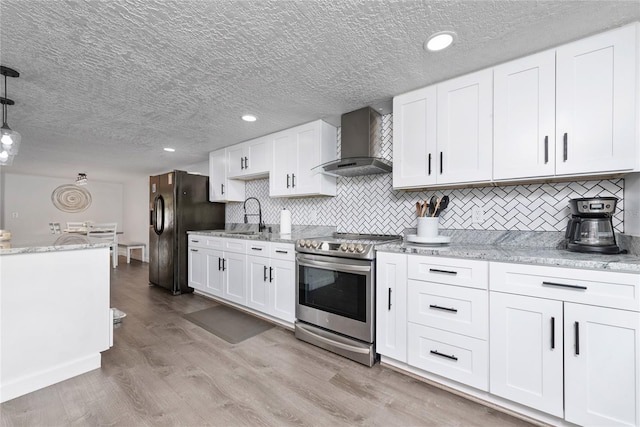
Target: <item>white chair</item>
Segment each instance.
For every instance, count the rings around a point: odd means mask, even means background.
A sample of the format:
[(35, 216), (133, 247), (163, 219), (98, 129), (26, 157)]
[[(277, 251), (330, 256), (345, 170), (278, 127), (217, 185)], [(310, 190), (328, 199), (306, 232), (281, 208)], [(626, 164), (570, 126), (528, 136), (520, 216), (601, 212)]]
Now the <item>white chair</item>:
[(87, 236), (95, 238), (108, 239), (112, 241), (111, 250), (113, 268), (116, 268), (118, 264), (118, 251), (117, 228), (117, 223), (94, 223), (87, 231)]
[(87, 227), (85, 222), (67, 222), (67, 227), (66, 231), (69, 232), (85, 232), (87, 231)]

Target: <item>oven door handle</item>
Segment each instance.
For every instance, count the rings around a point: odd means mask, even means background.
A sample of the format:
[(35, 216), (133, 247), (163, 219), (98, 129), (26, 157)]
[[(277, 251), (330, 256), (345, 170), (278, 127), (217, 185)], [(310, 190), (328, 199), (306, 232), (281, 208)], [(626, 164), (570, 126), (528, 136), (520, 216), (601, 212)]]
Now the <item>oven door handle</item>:
[(342, 272), (363, 273), (367, 273), (371, 271), (371, 266), (359, 266), (340, 264), (330, 262), (313, 260), (304, 260), (298, 259), (298, 264), (302, 266), (311, 267), (317, 267)]
[(369, 349), (350, 345), (345, 343), (338, 342), (317, 334), (306, 328), (302, 327), (303, 334), (307, 334), (320, 341), (321, 342), (340, 349), (362, 354), (366, 354), (369, 353)]

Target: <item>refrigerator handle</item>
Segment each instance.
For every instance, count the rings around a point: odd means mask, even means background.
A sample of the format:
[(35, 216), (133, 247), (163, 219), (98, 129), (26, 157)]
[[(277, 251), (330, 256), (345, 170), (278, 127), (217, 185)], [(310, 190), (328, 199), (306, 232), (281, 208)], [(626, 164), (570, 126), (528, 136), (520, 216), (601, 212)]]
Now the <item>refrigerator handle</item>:
[[(164, 198), (159, 194), (154, 201), (154, 232), (158, 235), (162, 234), (164, 230), (164, 208), (165, 210)], [(160, 221), (157, 220), (160, 219)]]

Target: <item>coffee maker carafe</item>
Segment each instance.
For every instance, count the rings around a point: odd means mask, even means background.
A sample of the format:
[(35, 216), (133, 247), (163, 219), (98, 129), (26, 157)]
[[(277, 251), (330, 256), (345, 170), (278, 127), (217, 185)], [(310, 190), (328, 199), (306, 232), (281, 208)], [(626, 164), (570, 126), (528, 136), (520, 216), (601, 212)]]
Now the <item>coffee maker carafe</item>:
[(616, 208), (617, 198), (613, 197), (596, 197), (592, 198), (584, 198), (570, 199), (569, 205), (572, 217), (569, 220), (565, 236), (567, 240), (568, 249), (572, 251), (581, 252), (591, 252), (607, 254), (618, 254), (620, 250), (616, 243), (612, 217)]

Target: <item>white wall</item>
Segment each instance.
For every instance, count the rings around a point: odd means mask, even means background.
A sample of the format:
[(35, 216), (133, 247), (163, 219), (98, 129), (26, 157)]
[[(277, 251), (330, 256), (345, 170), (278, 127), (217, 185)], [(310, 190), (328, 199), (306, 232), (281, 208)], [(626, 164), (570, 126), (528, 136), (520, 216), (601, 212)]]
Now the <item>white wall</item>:
[(72, 184), (69, 179), (29, 175), (4, 173), (4, 192), (2, 202), (2, 208), (4, 219), (4, 228), (10, 230), (15, 237), (50, 233), (48, 222), (60, 222), (62, 227), (66, 226), (66, 221), (118, 222), (118, 231), (123, 230), (123, 185), (119, 183), (101, 182), (91, 180), (85, 188), (91, 193), (92, 203), (88, 209), (79, 213), (69, 213), (58, 210), (52, 203), (51, 194), (59, 185)]
[[(119, 239), (133, 242), (140, 242), (145, 243), (149, 249), (149, 177), (142, 177), (138, 179), (126, 182), (123, 186), (123, 234)], [(140, 259), (140, 251), (137, 250), (132, 252), (132, 258), (136, 259)], [(144, 261), (148, 262), (148, 250), (146, 252)], [(126, 255), (123, 251), (120, 255)]]
[(624, 213), (625, 233), (634, 236), (640, 236), (640, 173), (635, 173), (625, 176), (625, 208)]

